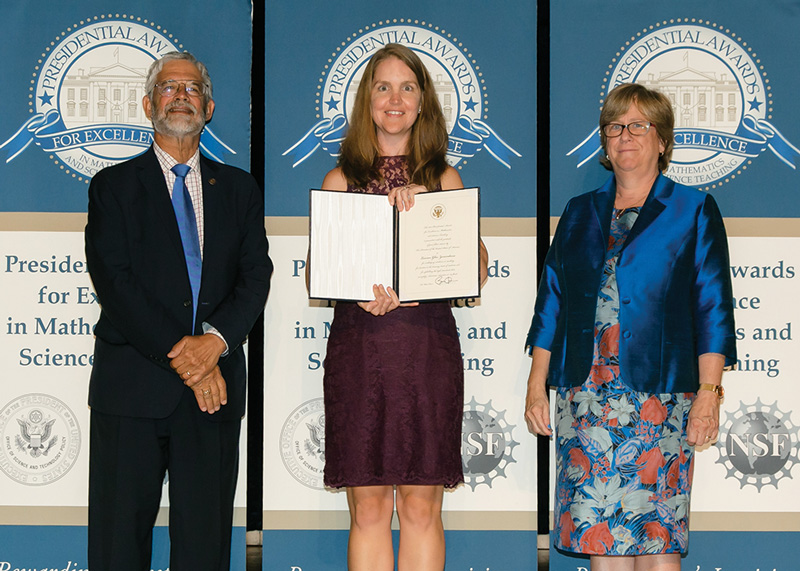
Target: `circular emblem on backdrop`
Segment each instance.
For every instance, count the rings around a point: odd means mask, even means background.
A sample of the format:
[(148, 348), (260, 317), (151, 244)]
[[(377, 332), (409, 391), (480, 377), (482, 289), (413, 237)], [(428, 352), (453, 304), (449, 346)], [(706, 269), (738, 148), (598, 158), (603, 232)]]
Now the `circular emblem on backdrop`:
[(498, 411), (493, 409), (491, 400), (485, 404), (479, 404), (473, 396), (464, 408), (462, 423), (462, 462), (465, 482), (473, 491), (479, 484), (487, 484), (490, 488), (495, 477), (506, 477), (506, 466), (517, 461), (513, 458), (513, 450), (519, 443), (513, 440), (512, 432), (516, 425), (509, 425), (505, 419), (506, 410)]
[[(171, 33), (153, 21), (125, 14), (109, 14), (89, 17), (70, 26), (45, 47), (34, 68), (29, 97), (29, 109), (31, 116), (18, 131), (0, 146), (8, 155), (6, 162), (10, 162), (33, 142), (68, 176), (87, 183), (100, 169), (132, 158), (147, 149), (152, 143), (152, 126), (142, 107), (147, 70), (153, 61), (170, 52), (183, 50), (184, 46), (176, 41)], [(219, 161), (223, 151), (234, 153), (207, 128), (200, 139), (205, 153)]]
[(64, 402), (48, 394), (34, 393), (21, 396), (6, 404), (0, 411), (0, 470), (13, 480), (25, 485), (35, 486), (49, 484), (63, 477), (72, 467), (77, 459), (81, 443), (81, 431), (76, 417)]
[(388, 43), (398, 43), (410, 48), (419, 56), (431, 76), (445, 119), (449, 136), (447, 160), (453, 166), (466, 161), (484, 149), (503, 165), (509, 168), (512, 156), (521, 157), (519, 153), (504, 142), (488, 123), (488, 94), (483, 75), (473, 56), (458, 38), (431, 23), (415, 19), (399, 18), (370, 24), (348, 37), (331, 54), (325, 65), (316, 88), (315, 109), (316, 124), (296, 143), (282, 154), (291, 156), (294, 168), (304, 161), (320, 147), (332, 156), (338, 156), (346, 132), (356, 93), (366, 64), (373, 54)]
[(299, 483), (314, 489), (324, 490), (323, 475), (325, 459), (325, 420), (323, 398), (315, 398), (304, 403), (296, 408), (289, 416), (285, 422), (281, 431), (280, 441), (281, 457), (286, 468)]
[(726, 477), (738, 479), (741, 487), (752, 485), (760, 491), (764, 485), (773, 485), (776, 489), (781, 479), (792, 477), (792, 469), (800, 460), (798, 456), (798, 427), (793, 425), (790, 419), (790, 413), (782, 413), (774, 403), (767, 407), (758, 399), (755, 404), (749, 405), (742, 404), (738, 410), (726, 413), (726, 420), (720, 428), (720, 437), (715, 446), (719, 453), (718, 463), (725, 465), (728, 471)]
[[(671, 162), (666, 175), (677, 182), (707, 190), (716, 188), (742, 174), (753, 160), (768, 150), (791, 168), (795, 168), (800, 151), (782, 136), (772, 121), (772, 89), (767, 80), (763, 63), (749, 43), (723, 25), (694, 18), (677, 18), (653, 24), (625, 40), (612, 60), (601, 86), (601, 103), (613, 88), (623, 83), (638, 83), (665, 94), (671, 101), (675, 117), (675, 143)], [(567, 155), (575, 154), (581, 166), (600, 151), (600, 132), (596, 129)]]

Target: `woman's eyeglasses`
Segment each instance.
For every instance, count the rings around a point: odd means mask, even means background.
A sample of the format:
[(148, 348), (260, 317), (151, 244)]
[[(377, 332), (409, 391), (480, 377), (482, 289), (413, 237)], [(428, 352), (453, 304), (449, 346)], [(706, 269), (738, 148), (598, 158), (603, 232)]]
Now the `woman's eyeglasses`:
[(626, 125), (617, 123), (610, 123), (602, 126), (603, 133), (609, 138), (613, 138), (621, 136), (624, 129), (627, 128), (630, 134), (636, 136), (641, 136), (646, 135), (654, 124), (650, 122), (635, 121)]

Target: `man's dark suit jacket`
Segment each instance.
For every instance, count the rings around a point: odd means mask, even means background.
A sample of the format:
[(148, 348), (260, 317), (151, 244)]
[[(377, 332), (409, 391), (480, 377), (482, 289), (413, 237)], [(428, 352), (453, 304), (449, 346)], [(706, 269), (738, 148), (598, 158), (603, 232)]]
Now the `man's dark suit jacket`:
[(204, 216), (203, 271), (195, 329), (192, 333), (192, 294), (176, 218), (159, 162), (152, 148), (138, 157), (101, 171), (92, 180), (89, 191), (88, 221), (85, 233), (87, 264), (102, 310), (95, 329), (96, 341), (88, 404), (97, 412), (130, 417), (165, 418), (175, 409), (186, 387), (169, 364), (168, 352), (184, 335), (201, 334), (203, 321), (219, 330), (229, 346), (229, 353), (218, 362), (227, 385), (228, 403), (208, 418), (217, 421), (237, 419), (244, 415), (246, 376), (242, 344), (266, 302), (272, 269), (263, 222), (263, 202), (257, 185), (249, 173), (201, 157)]

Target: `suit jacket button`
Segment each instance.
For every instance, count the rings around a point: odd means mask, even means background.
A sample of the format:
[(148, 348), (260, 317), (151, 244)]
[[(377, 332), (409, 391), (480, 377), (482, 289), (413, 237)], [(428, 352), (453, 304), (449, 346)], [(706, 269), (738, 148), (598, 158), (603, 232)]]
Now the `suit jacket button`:
[(624, 297), (620, 300), (625, 304), (629, 304), (631, 302), (631, 298), (629, 297)]
[(184, 307), (188, 307), (187, 308), (192, 306), (192, 301), (190, 300), (184, 300), (183, 305)]
[(628, 339), (631, 337), (631, 331), (627, 330), (623, 332), (623, 338)]

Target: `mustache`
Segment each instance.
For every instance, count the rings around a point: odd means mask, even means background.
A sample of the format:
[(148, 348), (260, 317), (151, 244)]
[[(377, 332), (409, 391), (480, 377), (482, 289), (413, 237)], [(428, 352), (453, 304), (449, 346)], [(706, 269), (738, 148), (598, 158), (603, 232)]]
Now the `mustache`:
[(179, 101), (175, 101), (166, 105), (165, 110), (167, 112), (174, 110), (188, 110), (195, 114), (199, 113), (197, 107), (188, 102)]

